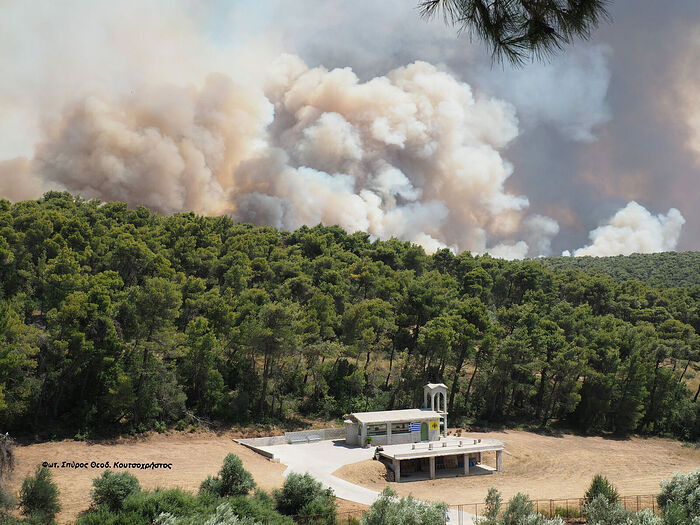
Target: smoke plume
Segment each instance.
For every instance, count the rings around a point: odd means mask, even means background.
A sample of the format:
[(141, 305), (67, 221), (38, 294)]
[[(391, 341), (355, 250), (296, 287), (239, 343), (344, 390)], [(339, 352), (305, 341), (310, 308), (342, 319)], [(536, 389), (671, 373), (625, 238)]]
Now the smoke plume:
[(33, 160), (0, 164), (4, 180), (14, 170), (16, 176), (76, 192), (86, 197), (142, 204), (166, 214), (188, 209), (205, 214), (229, 213), (238, 220), (293, 230), (304, 224), (337, 224), (350, 231), (365, 231), (378, 238), (396, 237), (422, 244), (429, 252), (443, 247), (484, 252), (492, 240), (516, 238), (512, 245), (496, 242), (491, 252), (511, 257), (526, 257), (529, 245), (518, 236), (527, 235), (536, 249), (546, 251), (558, 228), (552, 219), (524, 216), (528, 198), (507, 192), (503, 186), (513, 170), (500, 152), (518, 133), (514, 108), (502, 101), (475, 94), (469, 86), (432, 64), (417, 62), (363, 82), (349, 69), (310, 68), (296, 56), (283, 55), (271, 65), (262, 88), (241, 86), (223, 74), (209, 74), (201, 88), (168, 85), (152, 86), (127, 95), (93, 93), (68, 106), (56, 121), (44, 126)]
[(654, 216), (645, 208), (637, 203), (632, 201), (614, 215), (606, 225), (601, 226), (590, 232), (589, 236), (593, 244), (575, 251), (574, 256), (601, 256), (628, 255), (634, 253), (650, 253), (675, 250), (685, 219), (676, 208), (670, 209), (666, 215), (661, 214)]
[[(646, 9), (655, 28), (657, 15), (671, 11), (646, 0), (634, 19), (625, 7), (604, 41), (578, 44), (549, 64), (530, 64), (521, 70), (493, 67), (483, 50), (441, 22), (421, 20), (413, 3), (402, 0), (370, 1), (285, 0), (243, 1), (228, 5), (187, 0), (122, 0), (119, 4), (78, 0), (63, 2), (5, 0), (0, 19), (0, 79), (0, 140), (0, 197), (15, 200), (37, 198), (46, 190), (68, 190), (90, 198), (117, 199), (166, 213), (189, 210), (208, 215), (228, 214), (238, 220), (288, 229), (320, 222), (368, 232), (374, 237), (410, 239), (431, 251), (444, 247), (512, 258), (533, 257), (584, 244), (585, 234), (618, 203), (639, 199), (659, 209), (681, 206), (692, 230), (697, 225), (688, 184), (693, 174), (680, 160), (665, 127), (647, 125), (652, 106), (633, 94), (649, 82), (620, 70), (648, 63), (649, 79), (659, 76), (658, 62), (671, 63), (660, 45), (639, 56), (640, 44), (632, 39)], [(674, 111), (691, 151), (698, 151), (697, 41), (682, 48), (673, 92), (684, 111)], [(599, 189), (580, 174), (584, 168), (600, 180), (618, 181), (628, 172), (637, 193), (629, 194), (615, 184), (601, 197)], [(596, 166), (581, 166), (601, 142), (611, 150)], [(674, 183), (643, 184), (638, 172), (649, 171), (646, 181), (662, 170)], [(648, 217), (637, 213), (628, 226), (631, 232), (650, 230)], [(601, 232), (585, 250), (598, 250), (606, 238)], [(693, 0), (678, 0), (689, 15), (681, 18), (692, 20)], [(669, 25), (664, 34), (687, 34)], [(673, 239), (652, 246), (675, 246)]]

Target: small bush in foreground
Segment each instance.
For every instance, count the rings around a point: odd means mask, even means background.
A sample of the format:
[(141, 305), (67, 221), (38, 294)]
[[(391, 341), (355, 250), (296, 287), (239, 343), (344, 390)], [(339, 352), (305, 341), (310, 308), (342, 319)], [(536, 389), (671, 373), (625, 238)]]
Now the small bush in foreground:
[[(676, 474), (669, 480), (665, 480), (661, 482), (661, 491), (657, 499), (659, 506), (664, 510), (664, 519), (669, 523), (690, 523), (693, 518), (700, 521), (700, 486), (700, 469), (688, 474)], [(668, 521), (665, 517), (674, 515), (674, 521)]]
[(228, 454), (225, 458), (221, 469), (216, 477), (210, 476), (201, 483), (200, 488), (200, 494), (207, 493), (223, 497), (246, 495), (256, 486), (251, 474), (244, 468), (240, 459), (235, 454)]
[(398, 499), (396, 492), (387, 487), (362, 518), (360, 522), (361, 525), (432, 525), (444, 523), (448, 506), (443, 503), (427, 503), (415, 500), (411, 497)]
[(53, 482), (49, 469), (45, 467), (37, 467), (34, 475), (25, 478), (20, 491), (19, 504), (23, 514), (27, 515), (34, 521), (40, 523), (51, 523), (56, 514), (60, 511), (59, 492), (57, 485)]
[(236, 514), (228, 504), (224, 503), (217, 507), (213, 515), (209, 517), (206, 521), (201, 521), (201, 518), (189, 519), (182, 519), (167, 513), (163, 513), (155, 520), (154, 525), (262, 525), (262, 523), (249, 517), (242, 518)]
[(584, 505), (584, 513), (588, 525), (661, 525), (664, 523), (671, 525), (670, 523), (664, 522), (657, 516), (647, 509), (634, 513), (626, 510), (618, 503), (609, 501), (603, 494), (598, 494), (591, 502)]
[(316, 522), (334, 524), (337, 505), (335, 501), (335, 495), (331, 489), (324, 489), (321, 483), (308, 474), (290, 473), (281, 490), (276, 490), (273, 494), (276, 504), (276, 509), (281, 513), (288, 516), (300, 515), (305, 516), (312, 516), (323, 515), (324, 517)]
[(548, 520), (541, 514), (535, 512), (533, 503), (528, 496), (522, 493), (516, 494), (509, 502), (505, 510), (501, 514), (501, 497), (499, 491), (494, 488), (490, 488), (486, 500), (486, 510), (484, 518), (477, 518), (476, 522), (480, 525), (563, 525), (563, 521), (561, 517), (557, 516), (552, 519)]
[(593, 479), (587, 491), (584, 496), (585, 503), (590, 503), (599, 495), (603, 495), (610, 503), (617, 503), (619, 500), (619, 494), (613, 485), (606, 478), (599, 474), (596, 474)]
[(128, 496), (141, 490), (140, 485), (137, 478), (127, 471), (116, 473), (110, 470), (105, 470), (101, 476), (93, 480), (93, 489), (91, 493), (92, 499), (96, 506), (106, 506), (113, 511), (117, 511), (121, 509), (123, 502)]

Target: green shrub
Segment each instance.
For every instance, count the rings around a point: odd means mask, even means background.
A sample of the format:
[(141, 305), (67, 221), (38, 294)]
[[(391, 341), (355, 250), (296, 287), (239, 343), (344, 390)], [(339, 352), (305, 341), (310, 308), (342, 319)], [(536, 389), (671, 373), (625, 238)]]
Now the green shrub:
[(130, 495), (141, 490), (140, 485), (137, 478), (126, 471), (117, 473), (110, 470), (105, 470), (101, 476), (93, 480), (93, 489), (91, 493), (92, 500), (96, 506), (106, 506), (112, 511), (117, 511), (121, 509), (124, 500)]
[(243, 468), (241, 460), (235, 455), (230, 453), (224, 459), (222, 468), (219, 472), (217, 477), (210, 476), (201, 483), (200, 488), (200, 494), (205, 493), (214, 494), (223, 497), (228, 497), (242, 495), (246, 495), (256, 487), (251, 474)]
[(97, 509), (92, 509), (83, 514), (75, 523), (75, 525), (149, 525), (150, 521), (147, 520), (137, 512), (112, 512), (106, 507), (102, 507)]
[(583, 512), (587, 520), (587, 525), (626, 525), (632, 521), (632, 513), (626, 510), (618, 503), (612, 501), (604, 494), (598, 494), (589, 502), (584, 504)]
[(228, 504), (224, 503), (218, 506), (212, 515), (207, 518), (196, 517), (194, 518), (179, 518), (168, 513), (163, 513), (155, 520), (154, 525), (262, 525), (261, 522), (257, 521), (249, 517), (241, 517), (236, 514)]
[(209, 475), (206, 479), (202, 481), (200, 485), (199, 492), (200, 496), (207, 494), (213, 495), (218, 497), (222, 491), (222, 484), (221, 480), (217, 477)]
[(672, 514), (679, 517), (683, 513), (690, 518), (700, 516), (700, 469), (686, 475), (677, 473), (669, 480), (665, 480), (661, 482), (661, 491), (657, 499), (659, 505), (664, 511), (664, 518), (666, 522), (666, 514)]
[(444, 523), (448, 506), (443, 503), (427, 503), (415, 500), (411, 497), (399, 499), (394, 491), (387, 487), (361, 519), (361, 525), (432, 525)]
[(485, 511), (484, 513), (485, 517), (479, 520), (479, 525), (496, 525), (499, 523), (498, 519), (502, 505), (502, 499), (498, 490), (494, 488), (490, 488), (485, 501)]
[(124, 513), (128, 513), (132, 512), (141, 516), (145, 519), (147, 524), (152, 523), (161, 513), (170, 513), (177, 516), (186, 516), (197, 512), (201, 510), (200, 501), (197, 497), (180, 489), (157, 489), (152, 492), (139, 492), (133, 493), (125, 499), (122, 505), (122, 509)]
[(501, 503), (501, 497), (499, 491), (494, 488), (490, 488), (486, 500), (486, 507), (485, 516), (477, 520), (478, 525), (565, 525), (561, 516), (556, 516), (548, 521), (542, 514), (534, 512), (534, 505), (527, 495), (520, 493), (516, 494), (509, 502), (505, 510), (502, 514), (500, 513)]
[(237, 515), (251, 517), (266, 522), (274, 523), (274, 525), (280, 525), (293, 524), (292, 519), (282, 516), (275, 508), (275, 502), (270, 496), (262, 491), (257, 491), (253, 497), (240, 496), (229, 498), (229, 504)]
[(535, 514), (533, 503), (526, 494), (521, 493), (517, 493), (509, 502), (503, 514), (501, 523), (504, 525), (522, 525), (528, 517)]
[(48, 468), (39, 466), (36, 470), (34, 476), (28, 476), (23, 482), (20, 492), (19, 504), (23, 514), (27, 515), (37, 522), (50, 523), (61, 508), (59, 501), (59, 492), (58, 488), (51, 478), (51, 474)]
[(613, 485), (606, 478), (599, 474), (596, 474), (593, 479), (587, 491), (584, 496), (585, 503), (591, 503), (598, 495), (602, 495), (611, 503), (617, 503), (619, 500), (619, 494)]
[(290, 473), (281, 490), (274, 491), (273, 496), (275, 500), (277, 510), (281, 513), (289, 516), (302, 515), (306, 516), (315, 515), (328, 515), (317, 523), (334, 523), (337, 506), (335, 502), (335, 495), (331, 489), (324, 489), (322, 484), (309, 474)]
[[(649, 509), (643, 509), (635, 514), (634, 519), (634, 525), (662, 525), (665, 523)], [(671, 525), (670, 523), (665, 525)]]

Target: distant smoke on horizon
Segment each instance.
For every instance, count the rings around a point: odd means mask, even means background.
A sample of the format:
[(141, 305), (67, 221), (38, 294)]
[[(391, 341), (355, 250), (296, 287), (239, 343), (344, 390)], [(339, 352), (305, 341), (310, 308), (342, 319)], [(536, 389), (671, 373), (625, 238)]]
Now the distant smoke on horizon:
[(670, 209), (666, 215), (661, 214), (654, 216), (645, 208), (632, 200), (625, 208), (618, 211), (607, 223), (590, 232), (590, 237), (592, 244), (575, 251), (573, 256), (600, 256), (629, 255), (633, 253), (652, 253), (675, 250), (685, 220), (679, 211), (674, 208)]

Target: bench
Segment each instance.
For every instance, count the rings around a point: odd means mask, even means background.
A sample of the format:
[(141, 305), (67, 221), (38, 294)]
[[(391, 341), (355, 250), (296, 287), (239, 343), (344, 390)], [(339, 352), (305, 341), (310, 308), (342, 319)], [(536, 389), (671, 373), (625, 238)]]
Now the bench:
[(306, 436), (293, 436), (289, 437), (289, 444), (304, 443), (317, 442), (322, 440), (319, 435), (308, 435)]

